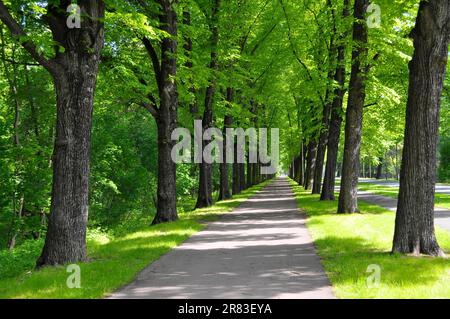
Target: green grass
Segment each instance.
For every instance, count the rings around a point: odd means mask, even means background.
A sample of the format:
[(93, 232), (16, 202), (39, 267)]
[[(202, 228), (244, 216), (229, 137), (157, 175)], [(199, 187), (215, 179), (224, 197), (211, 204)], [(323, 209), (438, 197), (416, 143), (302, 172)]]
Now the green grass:
[[(340, 298), (450, 298), (450, 259), (425, 257), (414, 257), (390, 254), (392, 242), (395, 216), (393, 212), (384, 209), (378, 206), (359, 201), (360, 214), (342, 215), (336, 215), (337, 202), (320, 202), (318, 195), (312, 195), (291, 180), (300, 207), (308, 216), (307, 224), (323, 264), (332, 284), (336, 296)], [(373, 264), (381, 266), (381, 275), (379, 287), (369, 287), (366, 280), (370, 275), (367, 271), (368, 266)], [(446, 253), (450, 253), (450, 233), (437, 228), (437, 237), (440, 244)]]
[[(20, 274), (2, 272), (7, 278), (0, 278), (0, 298), (99, 298), (106, 295), (121, 286), (132, 281), (136, 274), (146, 266), (205, 227), (205, 222), (215, 220), (219, 215), (232, 210), (271, 181), (267, 181), (249, 189), (227, 201), (219, 202), (210, 208), (180, 213), (179, 221), (153, 226), (144, 226), (138, 231), (119, 237), (113, 237), (97, 232), (90, 232), (88, 239), (88, 251), (90, 262), (79, 264), (81, 271), (81, 289), (69, 289), (66, 284), (67, 277), (71, 274), (66, 272), (66, 267), (47, 267), (37, 271), (33, 270), (31, 263), (25, 266), (29, 269), (22, 269)], [(34, 261), (37, 256), (32, 255), (40, 249), (33, 248), (27, 259)], [(19, 254), (15, 261), (23, 260)], [(42, 242), (37, 242), (38, 245), (42, 246)]]
[[(397, 198), (398, 193), (399, 189), (398, 187), (392, 187), (362, 182), (358, 184), (358, 189), (362, 191), (368, 191), (374, 194), (385, 196), (393, 198)], [(435, 205), (439, 207), (450, 209), (450, 195), (435, 193)]]

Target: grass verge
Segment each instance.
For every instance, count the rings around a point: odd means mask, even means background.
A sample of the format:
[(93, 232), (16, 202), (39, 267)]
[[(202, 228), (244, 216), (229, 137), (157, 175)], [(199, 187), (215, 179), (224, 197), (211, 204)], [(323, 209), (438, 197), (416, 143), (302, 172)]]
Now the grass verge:
[[(291, 184), (295, 192), (299, 207), (308, 215), (307, 224), (325, 269), (333, 286), (335, 294), (339, 298), (450, 298), (450, 259), (423, 257), (413, 257), (398, 255), (391, 255), (390, 251), (392, 243), (395, 214), (379, 206), (373, 205), (359, 201), (360, 214), (344, 215), (336, 215), (337, 201), (325, 202), (319, 201), (319, 195), (313, 195), (291, 180)], [(437, 228), (437, 237), (440, 244), (446, 253), (450, 253), (450, 233)], [(370, 278), (371, 273), (367, 272), (370, 265), (378, 265), (381, 271), (379, 285), (373, 284)]]
[[(180, 213), (180, 219), (175, 222), (151, 226), (144, 226), (139, 230), (129, 234), (114, 238), (101, 233), (90, 233), (88, 240), (88, 252), (91, 260), (87, 263), (80, 263), (81, 275), (81, 289), (68, 289), (66, 282), (69, 274), (64, 266), (44, 268), (38, 271), (33, 270), (31, 265), (20, 273), (11, 277), (0, 279), (0, 298), (99, 298), (132, 281), (136, 274), (149, 264), (205, 227), (205, 222), (217, 219), (219, 215), (231, 211), (271, 181), (266, 181), (247, 190), (229, 200), (220, 202), (209, 208)], [(34, 247), (33, 252), (40, 251)], [(30, 256), (35, 260), (35, 256)]]

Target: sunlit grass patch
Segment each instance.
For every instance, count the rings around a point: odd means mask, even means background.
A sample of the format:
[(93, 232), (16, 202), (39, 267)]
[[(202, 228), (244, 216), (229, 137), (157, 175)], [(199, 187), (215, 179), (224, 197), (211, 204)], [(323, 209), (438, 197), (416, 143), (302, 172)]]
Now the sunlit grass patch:
[[(395, 218), (395, 213), (378, 206), (359, 201), (361, 214), (337, 215), (337, 201), (320, 202), (318, 195), (310, 195), (310, 191), (306, 191), (291, 180), (299, 206), (308, 216), (307, 224), (325, 269), (332, 283), (335, 294), (340, 298), (450, 298), (450, 259), (423, 257), (418, 258), (390, 254), (392, 243)], [(446, 253), (450, 254), (450, 233), (437, 228), (437, 235), (439, 243)], [(380, 280), (378, 284), (373, 284), (370, 277), (374, 273), (367, 272), (369, 265), (376, 265), (380, 267)]]

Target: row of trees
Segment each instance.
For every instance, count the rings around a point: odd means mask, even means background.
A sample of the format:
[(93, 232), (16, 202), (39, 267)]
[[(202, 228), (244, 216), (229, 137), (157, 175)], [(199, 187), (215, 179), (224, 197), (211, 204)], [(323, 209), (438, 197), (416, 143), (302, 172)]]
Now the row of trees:
[[(408, 61), (413, 54), (413, 42), (406, 36), (415, 24), (418, 1), (382, 2), (382, 22), (378, 28), (366, 28), (368, 1), (332, 0), (287, 1), (283, 0), (221, 1), (217, 0), (143, 1), (76, 1), (81, 12), (79, 29), (75, 23), (76, 13), (68, 9), (73, 1), (4, 1), (0, 2), (1, 67), (0, 88), (0, 228), (11, 249), (18, 242), (46, 235), (45, 244), (38, 266), (86, 260), (86, 226), (106, 228), (151, 216), (153, 223), (177, 220), (178, 202), (188, 197), (196, 197), (196, 207), (208, 207), (215, 197), (225, 199), (262, 180), (259, 163), (211, 164), (174, 164), (170, 157), (172, 146), (171, 133), (175, 127), (187, 127), (193, 132), (193, 119), (201, 119), (203, 132), (211, 127), (253, 127), (280, 128), (282, 165), (285, 169), (291, 166), (291, 174), (299, 182), (321, 194), (322, 199), (333, 199), (336, 166), (343, 167), (341, 211), (348, 212), (356, 211), (356, 183), (359, 172), (359, 158), (379, 159), (396, 145), (401, 149), (408, 89)], [(440, 5), (430, 2), (433, 16), (448, 9), (446, 0)], [(340, 134), (345, 116), (346, 133)]]
[[(400, 174), (400, 188), (394, 239), (392, 251), (401, 253), (426, 254), (436, 256), (443, 255), (434, 235), (434, 188), (436, 181), (437, 159), (437, 146), (440, 122), (439, 118), (441, 99), (447, 63), (450, 38), (450, 1), (421, 1), (415, 25), (410, 34), (414, 48), (412, 59), (409, 65), (409, 78), (403, 150)], [(364, 109), (376, 104), (366, 102), (370, 72), (383, 54), (375, 45), (369, 45), (368, 16), (369, 0), (356, 0), (353, 9), (351, 72), (348, 88), (347, 107), (345, 113), (345, 136), (344, 140), (341, 182), (339, 194), (338, 213), (358, 213), (357, 192), (358, 178), (360, 174), (362, 130)], [(333, 94), (329, 94), (333, 86), (325, 94), (325, 100), (329, 102), (323, 106), (322, 124), (291, 164), (290, 175), (307, 189), (312, 186), (312, 193), (321, 194), (320, 200), (334, 200), (335, 177), (340, 128), (344, 116), (342, 110), (345, 80), (345, 41), (350, 41), (349, 29), (334, 33), (330, 40), (329, 51), (335, 62), (334, 80), (337, 85)], [(344, 9), (339, 19), (344, 20), (349, 14), (349, 1), (344, 1)], [(322, 187), (322, 174), (325, 149), (327, 147), (327, 160), (324, 179)], [(334, 38), (339, 38), (338, 43), (344, 43), (341, 48), (334, 50)], [(335, 13), (331, 8), (331, 18), (336, 21)]]
[[(86, 233), (88, 218), (89, 197), (95, 198), (95, 193), (89, 191), (89, 184), (92, 179), (90, 167), (91, 150), (98, 152), (99, 145), (90, 146), (94, 103), (101, 104), (107, 101), (95, 102), (94, 95), (100, 79), (100, 95), (110, 103), (125, 104), (128, 109), (137, 106), (152, 116), (156, 127), (156, 158), (151, 152), (145, 155), (158, 165), (149, 164), (156, 175), (156, 191), (154, 224), (177, 220), (177, 167), (170, 157), (175, 142), (170, 136), (177, 126), (192, 127), (193, 119), (201, 119), (204, 131), (214, 125), (248, 127), (269, 126), (264, 115), (271, 111), (255, 93), (264, 74), (258, 79), (254, 75), (259, 69), (244, 72), (242, 67), (250, 62), (242, 57), (254, 55), (270, 33), (260, 22), (268, 1), (255, 4), (233, 3), (223, 4), (219, 1), (158, 1), (76, 1), (81, 13), (79, 27), (74, 23), (78, 17), (70, 1), (31, 2), (27, 1), (12, 2), (0, 1), (0, 19), (10, 32), (10, 36), (5, 34), (2, 26), (4, 70), (14, 69), (15, 74), (7, 74), (11, 100), (21, 103), (23, 98), (15, 86), (22, 76), (31, 77), (42, 67), (50, 74), (56, 98), (56, 123), (50, 127), (54, 146), (47, 164), (52, 170), (50, 205), (47, 221), (46, 203), (33, 203), (42, 211), (43, 227), (47, 226), (45, 244), (36, 266), (61, 264), (86, 260)], [(197, 202), (196, 207), (212, 206), (214, 190), (220, 190), (218, 199), (225, 199), (269, 177), (260, 174), (260, 163), (236, 163), (229, 169), (228, 164), (215, 165), (200, 163), (197, 174), (191, 164), (186, 177), (191, 180), (197, 178)], [(13, 197), (15, 219), (25, 219), (24, 212), (32, 206), (26, 190), (22, 191), (16, 188)], [(19, 138), (25, 128), (18, 116), (25, 113), (20, 104), (16, 109), (14, 144), (19, 147)], [(114, 85), (113, 80), (105, 81), (101, 76), (119, 79), (122, 90), (108, 91), (107, 85)], [(219, 188), (213, 186), (213, 166), (220, 168)], [(19, 62), (14, 52), (20, 52), (20, 57), (26, 62)], [(23, 148), (17, 147), (18, 156), (23, 156)], [(16, 69), (22, 64), (26, 67), (23, 71)], [(13, 230), (10, 236), (15, 238), (18, 232)], [(24, 96), (34, 99), (27, 91)], [(34, 157), (43, 156), (38, 150)], [(108, 183), (113, 190), (117, 185)], [(42, 125), (37, 121), (36, 126), (40, 129)], [(222, 106), (219, 113), (216, 106)]]

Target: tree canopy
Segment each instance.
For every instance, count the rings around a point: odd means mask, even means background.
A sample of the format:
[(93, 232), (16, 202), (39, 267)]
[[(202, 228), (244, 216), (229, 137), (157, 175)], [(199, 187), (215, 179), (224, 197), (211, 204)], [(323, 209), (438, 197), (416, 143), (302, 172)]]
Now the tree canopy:
[[(360, 177), (375, 177), (380, 166), (384, 177), (399, 178), (408, 91), (408, 64), (414, 52), (411, 32), (415, 24), (420, 1), (406, 0), (397, 1), (377, 0), (365, 13), (367, 20), (355, 23), (367, 23), (367, 43), (352, 41), (353, 1), (335, 0), (187, 0), (173, 1), (105, 0), (105, 17), (98, 17), (104, 31), (104, 45), (101, 51), (93, 107), (92, 144), (90, 149), (89, 228), (111, 231), (153, 220), (164, 194), (157, 191), (161, 186), (158, 155), (161, 151), (161, 117), (165, 117), (164, 101), (166, 89), (176, 82), (171, 98), (178, 98), (178, 103), (167, 107), (176, 115), (176, 126), (194, 130), (194, 119), (205, 119), (205, 109), (211, 108), (211, 125), (222, 130), (226, 126), (248, 128), (280, 128), (280, 173), (289, 171), (299, 154), (303, 154), (304, 164), (312, 141), (319, 142), (321, 132), (328, 132), (329, 113), (323, 111), (333, 103), (335, 89), (340, 87), (333, 75), (341, 62), (345, 68), (342, 108), (337, 111), (343, 119), (347, 106), (353, 49), (367, 48), (367, 60), (362, 63), (371, 67), (367, 75), (363, 113), (360, 158)], [(0, 247), (4, 248), (45, 235), (51, 206), (55, 140), (57, 129), (57, 99), (54, 82), (45, 61), (52, 61), (73, 49), (59, 37), (55, 18), (72, 14), (60, 9), (69, 7), (71, 1), (48, 1), (0, 0), (2, 21), (6, 22), (5, 9), (23, 32), (14, 34), (6, 23), (0, 24), (0, 234)], [(190, 210), (199, 194), (199, 164), (177, 164), (175, 192), (171, 198), (178, 202), (178, 210)], [(439, 151), (439, 177), (442, 182), (450, 180), (450, 82), (446, 79), (441, 108)], [(246, 180), (244, 188), (261, 181), (261, 176), (249, 177), (251, 163), (225, 171), (227, 180), (234, 182), (239, 174)], [(216, 201), (221, 183), (219, 163), (213, 163), (211, 171), (211, 193)], [(336, 173), (339, 177), (342, 166), (345, 135), (341, 133)], [(82, 7), (81, 24), (87, 20), (84, 1), (78, 1)], [(338, 47), (343, 48), (344, 58), (338, 61)], [(173, 60), (173, 73), (164, 65)], [(209, 105), (205, 100), (209, 93), (212, 99)], [(81, 36), (77, 41), (93, 41)], [(351, 14), (343, 15), (347, 6)], [(344, 124), (338, 130), (344, 132)]]

